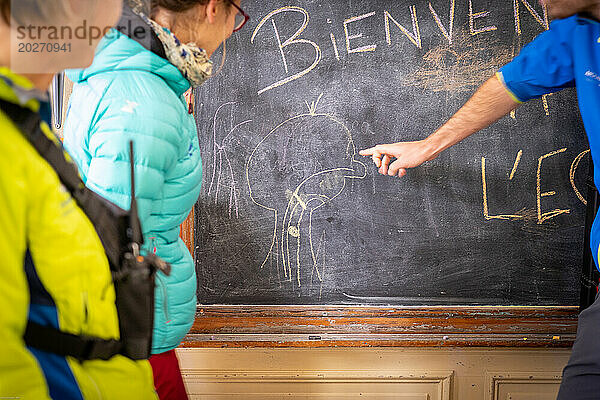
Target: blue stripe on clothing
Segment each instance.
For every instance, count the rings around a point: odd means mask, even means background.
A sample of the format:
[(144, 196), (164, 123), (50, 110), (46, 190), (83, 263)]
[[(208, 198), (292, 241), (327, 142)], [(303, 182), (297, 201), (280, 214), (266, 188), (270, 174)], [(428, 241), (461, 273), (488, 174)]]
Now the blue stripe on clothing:
[[(76, 380), (65, 357), (59, 355), (28, 347), (28, 349), (36, 358), (44, 374), (48, 387), (51, 398), (58, 400), (83, 400), (83, 396)], [(31, 321), (44, 326), (50, 326), (59, 328), (57, 311), (53, 300), (48, 292), (43, 285), (37, 274), (30, 252), (27, 250), (24, 266), (29, 286), (30, 294), (30, 303), (28, 319)]]

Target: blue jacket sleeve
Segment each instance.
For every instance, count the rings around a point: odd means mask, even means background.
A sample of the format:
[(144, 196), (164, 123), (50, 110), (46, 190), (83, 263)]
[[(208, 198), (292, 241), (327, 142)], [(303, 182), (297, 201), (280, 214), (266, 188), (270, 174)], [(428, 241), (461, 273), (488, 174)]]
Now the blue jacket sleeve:
[(158, 109), (154, 106), (131, 104), (121, 104), (117, 101), (110, 104), (90, 130), (88, 147), (91, 160), (86, 178), (86, 185), (97, 193), (125, 209), (129, 209), (131, 199), (129, 141), (134, 141), (134, 164), (137, 204), (143, 232), (147, 236), (154, 202), (162, 200), (164, 183), (168, 173), (176, 163), (179, 156), (181, 138), (175, 127), (165, 123), (152, 111)]
[(497, 76), (517, 101), (522, 102), (568, 87), (574, 86), (573, 48), (572, 43), (573, 32), (577, 24), (577, 16), (555, 21), (550, 24), (550, 29), (537, 36), (533, 41), (523, 48), (518, 56), (511, 62), (500, 69)]

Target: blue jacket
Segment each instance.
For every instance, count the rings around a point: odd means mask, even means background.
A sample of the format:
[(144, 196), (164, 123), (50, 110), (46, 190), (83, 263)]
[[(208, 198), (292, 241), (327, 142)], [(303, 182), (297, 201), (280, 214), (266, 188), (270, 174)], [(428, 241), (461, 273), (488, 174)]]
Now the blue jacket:
[[(544, 94), (555, 92), (566, 87), (576, 87), (580, 111), (588, 139), (594, 166), (594, 178), (596, 186), (600, 188), (600, 22), (580, 14), (568, 18), (553, 21), (548, 29), (521, 50), (520, 54), (510, 63), (500, 69), (498, 76), (515, 100), (521, 102), (540, 97)], [(600, 213), (598, 213), (592, 227), (590, 243), (593, 256), (597, 267), (600, 256)]]
[(88, 187), (127, 210), (130, 203), (129, 140), (134, 140), (136, 192), (146, 251), (152, 251), (173, 265), (172, 272), (168, 277), (159, 272), (155, 294), (156, 304), (152, 353), (160, 353), (176, 348), (193, 324), (196, 305), (196, 278), (194, 261), (184, 243), (179, 237), (181, 223), (185, 220), (199, 196), (202, 170), (196, 125), (193, 116), (189, 114), (183, 94), (191, 87), (176, 67), (130, 38), (113, 30), (100, 43), (93, 63), (88, 69), (67, 71), (67, 76), (75, 83), (68, 110), (64, 132), (64, 145), (79, 167), (83, 180)]

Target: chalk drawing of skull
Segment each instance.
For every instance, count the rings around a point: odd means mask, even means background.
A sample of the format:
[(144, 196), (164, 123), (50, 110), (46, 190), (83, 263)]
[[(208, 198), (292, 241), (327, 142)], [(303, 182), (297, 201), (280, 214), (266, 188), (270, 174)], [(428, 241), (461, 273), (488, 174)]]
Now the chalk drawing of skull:
[[(310, 112), (292, 117), (278, 125), (265, 135), (254, 149), (246, 164), (246, 177), (250, 198), (254, 204), (273, 213), (273, 234), (271, 244), (262, 264), (261, 269), (270, 260), (282, 269), (285, 280), (297, 283), (298, 287), (302, 286), (301, 269), (310, 268), (317, 273), (318, 279), (322, 282), (324, 264), (321, 264), (325, 231), (314, 233), (313, 218), (318, 210), (341, 196), (350, 181), (366, 178), (366, 165), (357, 159), (357, 150), (350, 131), (343, 122), (332, 115), (315, 112), (318, 102), (308, 106)], [(301, 260), (310, 260), (308, 264)]]

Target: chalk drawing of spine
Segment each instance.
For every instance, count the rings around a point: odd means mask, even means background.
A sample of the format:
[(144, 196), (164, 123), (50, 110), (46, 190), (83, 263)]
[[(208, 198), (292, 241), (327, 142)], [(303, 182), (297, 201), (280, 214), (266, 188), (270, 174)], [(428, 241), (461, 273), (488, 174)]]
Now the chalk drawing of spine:
[[(220, 196), (225, 196), (228, 203), (228, 213), (231, 218), (234, 212), (236, 217), (239, 217), (239, 210), (238, 191), (231, 160), (226, 150), (226, 146), (235, 131), (248, 124), (253, 121), (249, 120), (237, 123), (233, 122), (233, 113), (232, 111), (230, 117), (230, 127), (225, 128), (223, 121), (225, 118), (221, 116), (227, 108), (233, 111), (234, 102), (221, 104), (215, 113), (213, 120), (213, 138), (212, 161), (212, 171), (207, 192), (208, 197), (214, 196), (214, 203), (217, 204)], [(225, 192), (221, 191), (225, 187)]]
[[(341, 196), (349, 181), (365, 178), (367, 169), (365, 164), (358, 160), (356, 147), (350, 131), (342, 122), (332, 115), (316, 112), (319, 99), (308, 106), (308, 113), (297, 115), (286, 120), (267, 133), (254, 149), (247, 162), (246, 175), (250, 198), (254, 204), (273, 213), (273, 232), (271, 244), (262, 264), (261, 269), (270, 261), (276, 263), (279, 272), (281, 267), (284, 280), (297, 282), (298, 287), (302, 286), (302, 268), (311, 268), (311, 276), (316, 272), (318, 280), (323, 282), (325, 264), (324, 243), (326, 239), (325, 229), (317, 233), (313, 232), (313, 218), (316, 211)], [(309, 256), (311, 266), (302, 262), (304, 256)], [(273, 186), (267, 185), (271, 180), (278, 183)]]

